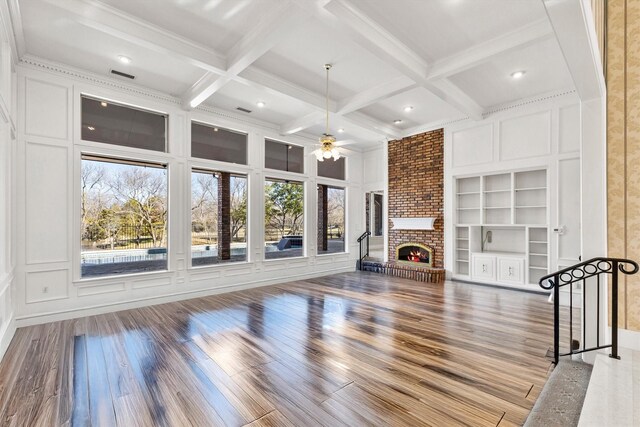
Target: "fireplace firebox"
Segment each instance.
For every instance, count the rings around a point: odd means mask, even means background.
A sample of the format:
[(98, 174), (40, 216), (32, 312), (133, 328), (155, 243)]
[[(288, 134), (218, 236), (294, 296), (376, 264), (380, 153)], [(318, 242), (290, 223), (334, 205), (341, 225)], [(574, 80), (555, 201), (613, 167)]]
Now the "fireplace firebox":
[(407, 243), (396, 246), (396, 261), (402, 263), (418, 265), (426, 267), (432, 267), (433, 257), (433, 249), (428, 246), (418, 243)]

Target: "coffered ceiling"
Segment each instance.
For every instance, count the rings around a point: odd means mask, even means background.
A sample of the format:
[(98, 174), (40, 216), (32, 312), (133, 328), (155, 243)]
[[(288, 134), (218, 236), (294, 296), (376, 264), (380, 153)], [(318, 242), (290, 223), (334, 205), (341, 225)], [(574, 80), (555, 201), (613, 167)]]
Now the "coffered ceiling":
[[(137, 76), (133, 83), (178, 97), (187, 109), (203, 104), (278, 125), (281, 134), (317, 135), (323, 132), (324, 86), (324, 63), (334, 64), (331, 73), (331, 131), (341, 139), (352, 139), (356, 148), (366, 149), (386, 138), (397, 138), (427, 127), (465, 118), (478, 119), (488, 110), (526, 98), (573, 90), (573, 82), (549, 22), (542, 0), (112, 0), (8, 0), (21, 55), (30, 55), (107, 76), (114, 69)], [(132, 59), (130, 65), (119, 62), (119, 55)], [(521, 70), (527, 72), (517, 80), (510, 74)], [(236, 107), (248, 108), (252, 113), (239, 112)]]

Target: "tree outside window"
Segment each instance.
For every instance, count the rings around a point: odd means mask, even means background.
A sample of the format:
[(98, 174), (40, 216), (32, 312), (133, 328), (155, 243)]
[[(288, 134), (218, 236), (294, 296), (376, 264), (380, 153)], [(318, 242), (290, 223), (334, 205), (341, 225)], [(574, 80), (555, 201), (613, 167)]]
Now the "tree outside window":
[(81, 277), (87, 277), (162, 270), (167, 269), (167, 171), (165, 165), (120, 161), (86, 156), (82, 159), (81, 182), (81, 224), (82, 228)]
[(192, 175), (191, 233), (192, 245), (192, 266), (200, 266), (224, 262), (243, 261), (247, 260), (247, 235), (246, 231), (247, 217), (247, 176), (234, 175), (224, 172), (193, 170)]
[(304, 187), (302, 183), (269, 179), (265, 183), (265, 255), (267, 259), (303, 256), (304, 226)]

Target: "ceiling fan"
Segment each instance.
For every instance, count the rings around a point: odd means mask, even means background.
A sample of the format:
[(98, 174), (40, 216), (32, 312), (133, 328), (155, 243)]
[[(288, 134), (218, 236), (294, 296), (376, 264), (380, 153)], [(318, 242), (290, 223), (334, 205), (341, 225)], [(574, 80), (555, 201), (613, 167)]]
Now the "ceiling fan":
[(342, 155), (338, 149), (338, 147), (353, 143), (355, 141), (347, 140), (336, 141), (336, 138), (330, 134), (329, 127), (329, 71), (333, 65), (325, 63), (324, 67), (326, 71), (326, 130), (319, 139), (320, 147), (313, 152), (315, 154), (318, 161), (323, 161), (327, 159), (333, 158), (334, 161), (338, 160)]

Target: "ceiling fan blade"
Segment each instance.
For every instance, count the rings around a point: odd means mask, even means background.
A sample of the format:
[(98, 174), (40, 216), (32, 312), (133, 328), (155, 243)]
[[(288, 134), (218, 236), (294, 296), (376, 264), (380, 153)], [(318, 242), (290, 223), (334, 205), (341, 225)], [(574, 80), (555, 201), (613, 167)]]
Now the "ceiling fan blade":
[(358, 141), (350, 140), (352, 139), (349, 139), (345, 140), (336, 141), (333, 146), (340, 147), (348, 145), (353, 144), (354, 144)]

